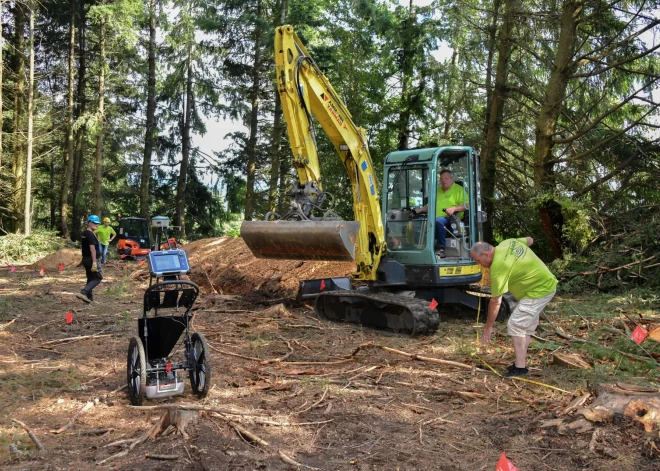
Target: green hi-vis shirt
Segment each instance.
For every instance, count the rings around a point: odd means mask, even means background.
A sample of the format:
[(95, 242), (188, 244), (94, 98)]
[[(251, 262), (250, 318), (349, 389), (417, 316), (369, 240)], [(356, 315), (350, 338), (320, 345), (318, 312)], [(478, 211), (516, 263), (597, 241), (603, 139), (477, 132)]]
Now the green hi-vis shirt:
[(552, 293), (556, 288), (557, 280), (547, 267), (527, 245), (526, 238), (505, 240), (496, 247), (490, 272), (492, 296), (499, 296), (508, 291), (519, 300), (524, 299), (539, 299)]
[[(469, 201), (466, 193), (463, 187), (455, 183), (446, 191), (443, 192), (441, 185), (438, 187), (436, 199), (436, 218), (439, 217), (447, 216), (447, 213), (442, 209), (463, 205), (467, 207)], [(458, 213), (459, 220), (463, 218), (464, 213)]]
[(100, 225), (94, 232), (98, 239), (101, 245), (109, 245), (109, 240), (112, 236), (116, 234), (114, 230), (111, 226)]

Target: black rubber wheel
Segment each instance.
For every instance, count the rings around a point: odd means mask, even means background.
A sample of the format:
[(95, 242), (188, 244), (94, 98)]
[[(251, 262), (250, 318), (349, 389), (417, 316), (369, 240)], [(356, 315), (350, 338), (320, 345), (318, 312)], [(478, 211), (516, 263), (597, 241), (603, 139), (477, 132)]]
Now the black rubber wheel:
[(146, 356), (142, 342), (139, 337), (132, 337), (129, 344), (127, 359), (127, 387), (130, 400), (133, 405), (142, 405), (146, 391)]
[(189, 355), (190, 367), (189, 374), (191, 386), (194, 394), (203, 398), (208, 394), (211, 380), (211, 366), (209, 360), (209, 351), (208, 346), (204, 337), (201, 333), (197, 333), (192, 334)]

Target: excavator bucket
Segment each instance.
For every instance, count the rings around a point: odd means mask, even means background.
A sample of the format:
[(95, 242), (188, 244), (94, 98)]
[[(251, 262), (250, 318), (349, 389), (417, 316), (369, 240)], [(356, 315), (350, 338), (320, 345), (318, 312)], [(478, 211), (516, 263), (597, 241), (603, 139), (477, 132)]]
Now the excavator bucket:
[(356, 221), (299, 221), (278, 220), (274, 221), (246, 221), (241, 224), (241, 236), (254, 255), (259, 258), (302, 260), (353, 261), (355, 257), (355, 251), (360, 223)]

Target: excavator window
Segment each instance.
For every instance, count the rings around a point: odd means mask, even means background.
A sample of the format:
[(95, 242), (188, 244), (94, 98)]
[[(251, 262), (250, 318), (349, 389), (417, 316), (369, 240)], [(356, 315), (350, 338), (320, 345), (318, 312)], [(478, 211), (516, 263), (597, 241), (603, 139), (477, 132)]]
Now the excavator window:
[(400, 250), (423, 250), (426, 244), (427, 232), (427, 222), (425, 218), (412, 218), (412, 209), (422, 207), (428, 199), (428, 167), (408, 167), (404, 165), (390, 168), (388, 175), (386, 219), (386, 238), (389, 250), (395, 251)]

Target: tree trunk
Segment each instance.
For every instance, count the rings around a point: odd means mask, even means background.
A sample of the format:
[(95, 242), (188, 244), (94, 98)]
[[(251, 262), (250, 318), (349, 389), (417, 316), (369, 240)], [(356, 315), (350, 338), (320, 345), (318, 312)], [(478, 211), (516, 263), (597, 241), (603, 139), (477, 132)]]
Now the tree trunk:
[(184, 121), (182, 131), (182, 158), (177, 186), (176, 207), (176, 225), (180, 227), (181, 237), (185, 237), (186, 232), (185, 227), (185, 201), (186, 183), (190, 154), (190, 146), (191, 144), (190, 137), (193, 102), (194, 98), (192, 89), (193, 83), (192, 56), (192, 43), (188, 47), (187, 70), (186, 97), (184, 115)]
[[(410, 50), (410, 45), (408, 41), (404, 41), (400, 66), (402, 74), (402, 81), (401, 102), (402, 110), (400, 111), (398, 123), (398, 141), (397, 150), (404, 150), (409, 148), (410, 131), (411, 107), (412, 72), (412, 58), (409, 56), (415, 52)], [(409, 27), (404, 27), (403, 35), (408, 39), (408, 34), (412, 34), (410, 28), (412, 21), (414, 21), (414, 11), (413, 0), (409, 1), (409, 16), (406, 22)]]
[[(546, 92), (540, 108), (539, 114), (536, 124), (536, 137), (534, 153), (534, 182), (537, 189), (544, 192), (550, 193), (555, 190), (554, 174), (554, 166), (551, 162), (553, 158), (554, 134), (556, 130), (558, 117), (562, 107), (569, 78), (575, 66), (573, 60), (576, 38), (576, 31), (577, 21), (583, 7), (581, 3), (573, 0), (563, 3), (563, 10), (560, 22), (560, 31), (554, 65), (546, 88)], [(549, 201), (539, 209), (545, 232), (556, 257), (561, 258), (563, 254), (561, 235), (562, 231), (561, 208), (557, 211), (559, 204), (553, 201)]]
[(75, 28), (76, 0), (72, 0), (71, 5), (71, 14), (69, 44), (68, 90), (67, 125), (66, 145), (64, 163), (64, 174), (60, 198), (61, 218), (61, 230), (63, 239), (71, 240), (69, 232), (67, 219), (68, 215), (68, 200), (73, 171), (73, 121), (74, 99), (74, 67), (75, 45)]
[[(3, 131), (3, 86), (2, 88), (3, 80), (3, 67), (0, 67), (0, 170), (2, 169), (2, 165), (3, 149), (2, 145)], [(3, 59), (4, 38), (3, 35), (4, 27), (4, 23), (0, 22), (0, 64), (4, 64)], [(0, 18), (3, 17), (4, 0), (0, 0)]]
[(484, 121), (484, 137), (487, 133), (487, 129), (490, 121), (490, 110), (492, 90), (492, 70), (495, 52), (497, 33), (497, 25), (499, 17), (499, 12), (501, 4), (501, 0), (494, 0), (493, 3), (492, 21), (488, 30), (488, 42), (487, 46), (488, 54), (486, 68), (486, 78), (485, 82), (486, 100), (486, 107)]
[[(82, 186), (85, 162), (84, 155), (86, 124), (81, 124), (76, 134), (74, 169), (73, 178), (72, 201), (73, 205), (72, 212), (72, 236), (74, 240), (78, 240), (81, 235), (81, 222), (83, 209), (81, 206), (81, 198), (78, 196)], [(75, 111), (75, 118), (79, 119), (83, 118), (86, 110), (86, 23), (86, 11), (82, 2), (81, 7), (81, 19), (79, 31), (79, 66), (78, 71), (77, 108)]]
[(446, 142), (451, 140), (451, 132), (456, 100), (454, 92), (454, 86), (456, 82), (457, 64), (459, 53), (459, 47), (454, 44), (451, 61), (451, 72), (450, 72), (446, 94), (445, 108), (446, 110), (444, 122), (443, 138)]
[[(278, 203), (277, 192), (278, 194), (278, 182), (280, 175), (280, 170), (279, 153), (282, 129), (281, 123), (282, 117), (282, 108), (281, 99), (278, 90), (279, 86), (276, 78), (275, 85), (275, 105), (273, 121), (272, 143), (271, 150), (271, 165), (269, 185), (269, 192), (268, 205), (269, 211), (276, 211)], [(280, 12), (279, 25), (284, 25), (286, 17), (287, 4), (286, 0), (280, 0)]]
[(14, 49), (15, 47), (14, 62), (14, 72), (16, 79), (14, 103), (14, 117), (13, 160), (12, 167), (13, 181), (12, 212), (11, 217), (11, 230), (18, 233), (20, 229), (20, 215), (23, 202), (22, 198), (24, 182), (24, 153), (22, 134), (23, 136), (23, 106), (25, 90), (25, 62), (24, 53), (25, 5), (16, 1), (14, 8), (15, 34)]
[(102, 154), (104, 134), (104, 86), (106, 61), (105, 56), (106, 26), (105, 21), (102, 21), (100, 26), (99, 49), (99, 60), (100, 64), (99, 71), (98, 98), (98, 133), (96, 141), (96, 169), (95, 180), (94, 203), (94, 212), (98, 215), (102, 213), (102, 184), (103, 162)]
[(34, 60), (35, 56), (34, 47), (34, 12), (31, 8), (29, 19), (30, 48), (29, 69), (28, 94), (28, 117), (26, 171), (25, 186), (24, 234), (29, 237), (31, 230), (31, 211), (32, 213), (31, 196), (32, 164), (33, 138), (33, 122), (34, 100), (33, 94), (34, 82)]
[(56, 217), (57, 197), (57, 193), (55, 189), (55, 157), (52, 153), (49, 158), (50, 175), (49, 194), (50, 218), (50, 222), (49, 226), (51, 231), (56, 229)]
[(155, 121), (156, 99), (156, 68), (155, 64), (156, 46), (156, 34), (157, 0), (151, 0), (149, 10), (149, 45), (148, 62), (147, 103), (145, 141), (140, 189), (140, 215), (145, 218), (149, 218), (149, 196), (151, 169), (151, 160), (153, 151), (153, 147), (156, 136)]
[(254, 63), (252, 75), (252, 87), (250, 95), (251, 108), (250, 133), (247, 149), (247, 178), (246, 187), (245, 220), (252, 220), (255, 208), (254, 193), (254, 188), (256, 175), (256, 148), (258, 125), (259, 101), (258, 102), (260, 83), (261, 55), (261, 50), (262, 34), (259, 19), (261, 18), (262, 2), (259, 1), (257, 7), (257, 21), (255, 25), (254, 36)]
[(482, 194), (486, 213), (490, 216), (483, 225), (484, 235), (484, 240), (490, 243), (494, 243), (492, 222), (494, 211), (494, 202), (497, 160), (499, 153), (500, 141), (503, 113), (506, 97), (506, 83), (508, 68), (512, 47), (512, 31), (514, 23), (514, 0), (506, 0), (502, 25), (499, 34), (499, 40), (498, 61), (494, 88), (488, 108), (489, 120), (484, 141), (481, 157)]

